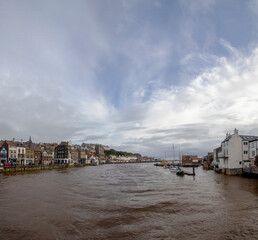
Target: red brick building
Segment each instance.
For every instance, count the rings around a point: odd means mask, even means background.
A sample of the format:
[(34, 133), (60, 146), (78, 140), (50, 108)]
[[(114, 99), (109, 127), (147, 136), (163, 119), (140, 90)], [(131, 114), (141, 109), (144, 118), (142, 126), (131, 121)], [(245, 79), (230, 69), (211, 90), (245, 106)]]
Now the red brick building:
[(42, 155), (41, 148), (38, 146), (34, 146), (36, 145), (32, 146), (32, 147), (34, 150), (34, 154), (35, 164), (41, 164), (42, 162)]
[(182, 164), (185, 165), (196, 163), (195, 161), (197, 161), (197, 163), (199, 163), (198, 156), (196, 155), (182, 155)]

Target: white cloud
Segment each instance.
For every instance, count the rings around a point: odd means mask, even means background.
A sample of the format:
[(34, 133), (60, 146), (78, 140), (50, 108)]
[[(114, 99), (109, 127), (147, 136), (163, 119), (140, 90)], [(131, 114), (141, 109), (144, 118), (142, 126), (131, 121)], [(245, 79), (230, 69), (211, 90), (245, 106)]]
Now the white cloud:
[[(229, 61), (225, 58), (218, 58), (214, 67), (207, 70), (191, 81), (187, 86), (178, 88), (160, 89), (152, 94), (149, 101), (143, 104), (145, 111), (145, 117), (142, 125), (145, 128), (126, 131), (123, 139), (130, 138), (134, 139), (133, 148), (136, 143), (148, 146), (155, 146), (160, 149), (161, 144), (168, 145), (175, 143), (184, 147), (186, 151), (194, 144), (197, 155), (199, 150), (202, 154), (215, 148), (223, 139), (225, 132), (232, 131), (235, 127), (239, 129), (240, 134), (250, 133), (251, 129), (255, 129), (257, 124), (258, 116), (256, 109), (258, 102), (257, 92), (258, 88), (258, 82), (254, 79), (258, 79), (258, 48), (253, 50), (251, 55)], [(258, 135), (257, 130), (251, 134)]]

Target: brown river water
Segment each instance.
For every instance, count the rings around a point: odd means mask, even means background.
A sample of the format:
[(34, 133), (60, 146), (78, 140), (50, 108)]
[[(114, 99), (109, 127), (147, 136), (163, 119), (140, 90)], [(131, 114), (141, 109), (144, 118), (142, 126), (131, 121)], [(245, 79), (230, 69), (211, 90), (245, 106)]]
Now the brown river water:
[(174, 239), (258, 239), (258, 179), (252, 179), (241, 177), (231, 177), (204, 170), (200, 167), (196, 169), (196, 176), (185, 176), (181, 177), (161, 167), (156, 167), (149, 163), (129, 164), (106, 165), (60, 170), (52, 170), (13, 175), (6, 175), (0, 174), (0, 240), (23, 239), (41, 240), (83, 239)]

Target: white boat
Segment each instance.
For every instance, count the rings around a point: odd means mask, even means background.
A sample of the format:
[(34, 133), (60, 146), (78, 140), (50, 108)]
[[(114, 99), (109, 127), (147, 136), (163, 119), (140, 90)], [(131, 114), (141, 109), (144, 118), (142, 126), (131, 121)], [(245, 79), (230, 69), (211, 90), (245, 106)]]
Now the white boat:
[(178, 167), (174, 166), (170, 166), (169, 169), (171, 172), (177, 172), (178, 171)]

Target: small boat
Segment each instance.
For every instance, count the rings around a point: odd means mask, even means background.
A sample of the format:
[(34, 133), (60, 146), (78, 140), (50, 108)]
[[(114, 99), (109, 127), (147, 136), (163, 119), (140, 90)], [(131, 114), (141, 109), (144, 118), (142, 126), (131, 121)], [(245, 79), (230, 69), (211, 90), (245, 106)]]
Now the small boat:
[(178, 171), (175, 173), (179, 176), (184, 176), (185, 174), (186, 173), (182, 170), (180, 170), (182, 169), (178, 167)]
[(178, 167), (174, 166), (170, 166), (169, 169), (171, 172), (177, 172), (178, 171)]
[(168, 162), (163, 160), (164, 161), (162, 161), (159, 163), (155, 163), (154, 166), (163, 166), (164, 168), (165, 165), (169, 165)]
[(186, 173), (182, 170), (179, 170), (175, 173), (179, 176), (184, 176), (185, 174)]

